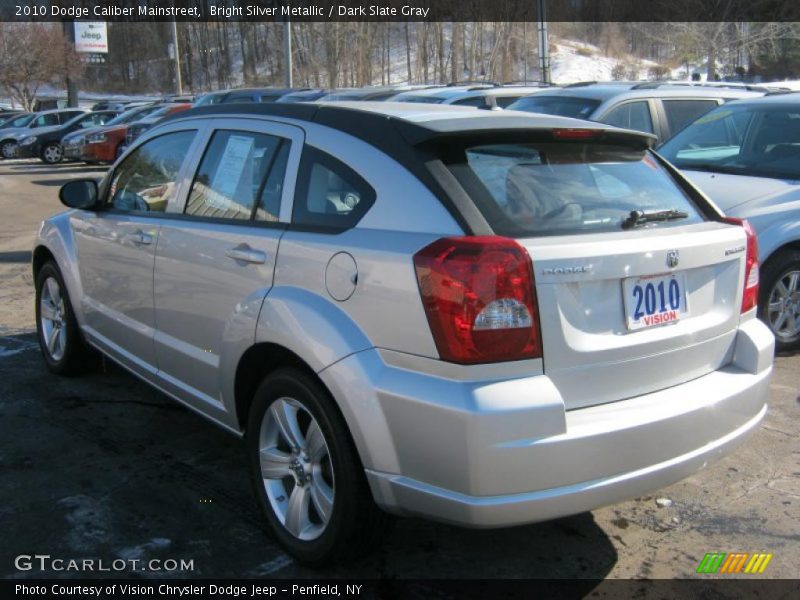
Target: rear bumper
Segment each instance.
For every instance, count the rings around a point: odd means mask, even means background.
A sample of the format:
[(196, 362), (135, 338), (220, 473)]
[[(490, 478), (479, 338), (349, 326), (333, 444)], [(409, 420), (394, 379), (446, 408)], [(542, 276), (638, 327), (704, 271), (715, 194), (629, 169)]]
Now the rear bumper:
[[(772, 366), (773, 338), (765, 326), (753, 318), (738, 330), (731, 365), (678, 386), (618, 402), (566, 411), (555, 387), (545, 375), (499, 382), (456, 381), (392, 367), (371, 351), (353, 355), (320, 373), (328, 386), (343, 405), (343, 412), (352, 430), (376, 501), (390, 512), (417, 515), (470, 527), (498, 527), (522, 524), (574, 514), (633, 497), (678, 481), (735, 449), (758, 424), (765, 414)], [(356, 384), (362, 376), (372, 383)]]

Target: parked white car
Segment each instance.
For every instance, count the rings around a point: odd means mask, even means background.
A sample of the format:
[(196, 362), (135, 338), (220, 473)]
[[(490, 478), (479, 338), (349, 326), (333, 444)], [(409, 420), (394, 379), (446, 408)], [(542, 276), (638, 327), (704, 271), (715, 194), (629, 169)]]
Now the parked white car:
[(728, 103), (702, 117), (660, 148), (660, 153), (678, 167), (729, 216), (748, 219), (758, 235), (761, 283), (759, 301), (759, 316), (772, 328), (779, 351), (800, 347), (800, 93), (790, 93)]
[(315, 564), (344, 558), (380, 538), (384, 512), (415, 515), (471, 527), (501, 527), (551, 519), (631, 498), (688, 476), (739, 445), (765, 415), (774, 346), (773, 335), (755, 316), (755, 239), (747, 224), (731, 224), (668, 164), (650, 151), (654, 136), (561, 117), (390, 102), (208, 106), (166, 119), (144, 134), (99, 183), (77, 179), (61, 188), (61, 200), (72, 209), (43, 222), (33, 251), (38, 339), (47, 365), (55, 373), (72, 374), (84, 367), (93, 347), (186, 406), (245, 439), (257, 498), (276, 537), (297, 560)]

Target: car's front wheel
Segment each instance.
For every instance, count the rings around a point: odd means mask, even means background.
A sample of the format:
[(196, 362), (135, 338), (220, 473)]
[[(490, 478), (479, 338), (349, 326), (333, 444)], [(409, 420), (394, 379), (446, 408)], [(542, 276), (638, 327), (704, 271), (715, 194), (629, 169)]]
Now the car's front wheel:
[(54, 142), (46, 145), (42, 151), (41, 160), (48, 164), (56, 164), (62, 161), (63, 157), (63, 149), (59, 143)]
[(52, 372), (62, 375), (74, 375), (90, 368), (96, 359), (96, 354), (83, 341), (70, 301), (69, 296), (58, 267), (52, 262), (48, 262), (42, 266), (37, 275), (35, 305), (37, 332), (40, 349), (48, 367)]
[(357, 454), (342, 417), (321, 385), (309, 374), (295, 368), (286, 368), (271, 374), (259, 386), (250, 411), (246, 435), (246, 444), (250, 458), (252, 478), (259, 503), (275, 535), (286, 550), (300, 562), (317, 565), (333, 562), (362, 552), (370, 546), (386, 517), (374, 504)]
[(777, 350), (782, 351), (794, 349), (800, 346), (800, 250), (783, 250), (770, 259), (761, 270), (760, 294), (758, 311), (761, 318), (770, 328), (775, 336)]
[(6, 140), (0, 144), (0, 154), (3, 158), (8, 159), (14, 158), (15, 154), (16, 144), (12, 141)]

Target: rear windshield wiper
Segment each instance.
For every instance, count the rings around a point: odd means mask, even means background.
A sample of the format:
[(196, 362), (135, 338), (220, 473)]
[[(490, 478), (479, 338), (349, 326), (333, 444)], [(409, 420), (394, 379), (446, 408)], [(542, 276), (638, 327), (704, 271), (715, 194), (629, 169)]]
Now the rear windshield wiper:
[(628, 217), (621, 223), (622, 229), (630, 229), (648, 222), (677, 220), (680, 219), (688, 218), (688, 213), (673, 209), (649, 212), (638, 210), (631, 211)]

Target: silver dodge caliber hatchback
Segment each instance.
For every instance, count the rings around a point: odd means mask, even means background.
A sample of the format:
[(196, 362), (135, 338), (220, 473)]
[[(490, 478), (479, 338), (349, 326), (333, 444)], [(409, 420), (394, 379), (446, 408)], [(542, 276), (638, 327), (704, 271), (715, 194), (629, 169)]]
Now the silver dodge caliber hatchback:
[(344, 103), (332, 105), (227, 105), (198, 108), (162, 122), (137, 141), (100, 182), (75, 180), (59, 193), (69, 210), (42, 223), (33, 255), (38, 333), (44, 358), (52, 372), (66, 375), (81, 371), (97, 349), (174, 399), (246, 440), (257, 498), (275, 535), (292, 556), (316, 565), (363, 550), (380, 535), (384, 512), (421, 516), (471, 527), (503, 527), (550, 519), (626, 499), (679, 480), (729, 452), (755, 428), (765, 413), (774, 342), (767, 327), (755, 318), (758, 278), (756, 239), (746, 222), (724, 219), (716, 207), (649, 148), (653, 136), (567, 118), (396, 103)]

